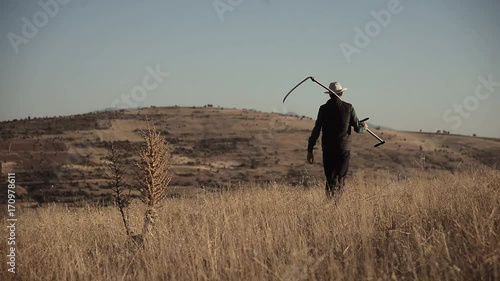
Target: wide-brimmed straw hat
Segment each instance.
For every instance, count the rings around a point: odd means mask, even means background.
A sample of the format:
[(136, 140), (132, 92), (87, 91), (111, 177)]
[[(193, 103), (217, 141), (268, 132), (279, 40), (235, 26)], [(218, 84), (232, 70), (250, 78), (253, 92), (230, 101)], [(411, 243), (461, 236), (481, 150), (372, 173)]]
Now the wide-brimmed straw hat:
[[(345, 91), (348, 89), (346, 88), (342, 88), (341, 84), (338, 82), (333, 82), (329, 84), (329, 89), (336, 93), (340, 93)], [(330, 92), (328, 91), (324, 93), (326, 94), (330, 94)]]

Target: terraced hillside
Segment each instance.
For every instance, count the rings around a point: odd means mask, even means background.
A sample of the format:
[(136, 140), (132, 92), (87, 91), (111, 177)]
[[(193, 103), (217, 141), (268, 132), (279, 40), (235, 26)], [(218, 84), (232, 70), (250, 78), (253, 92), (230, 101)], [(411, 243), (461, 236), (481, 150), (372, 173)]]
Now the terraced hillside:
[[(20, 185), (24, 191), (24, 198), (39, 201), (73, 201), (84, 197), (96, 199), (110, 199), (106, 178), (107, 146), (113, 141), (123, 154), (124, 163), (129, 167), (130, 182), (133, 186), (133, 164), (136, 148), (141, 142), (140, 131), (146, 127), (146, 117), (152, 122), (170, 142), (174, 177), (172, 184), (174, 193), (201, 187), (208, 188), (225, 187), (242, 182), (255, 182), (280, 180), (306, 186), (315, 178), (322, 179), (321, 153), (319, 142), (316, 151), (316, 162), (313, 166), (305, 163), (307, 139), (315, 122), (311, 118), (247, 110), (206, 107), (167, 107), (92, 113), (80, 115), (0, 122), (0, 158), (2, 174), (15, 171)], [(369, 135), (354, 135), (354, 147), (352, 153), (350, 174), (360, 170), (373, 170), (387, 173), (394, 177), (410, 177), (414, 170), (445, 170), (453, 172), (469, 167), (488, 166), (497, 168), (500, 154), (500, 140), (430, 133), (403, 132), (373, 129), (388, 142), (379, 148), (372, 148), (376, 141)]]

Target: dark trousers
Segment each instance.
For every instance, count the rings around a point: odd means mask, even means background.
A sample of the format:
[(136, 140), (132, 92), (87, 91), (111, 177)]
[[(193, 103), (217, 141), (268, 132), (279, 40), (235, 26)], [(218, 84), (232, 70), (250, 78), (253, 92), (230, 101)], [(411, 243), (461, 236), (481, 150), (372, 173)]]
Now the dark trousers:
[(336, 193), (342, 191), (345, 183), (345, 178), (347, 174), (349, 166), (350, 154), (350, 150), (340, 150), (336, 151), (323, 151), (323, 161), (324, 171), (326, 178), (326, 196), (331, 197)]

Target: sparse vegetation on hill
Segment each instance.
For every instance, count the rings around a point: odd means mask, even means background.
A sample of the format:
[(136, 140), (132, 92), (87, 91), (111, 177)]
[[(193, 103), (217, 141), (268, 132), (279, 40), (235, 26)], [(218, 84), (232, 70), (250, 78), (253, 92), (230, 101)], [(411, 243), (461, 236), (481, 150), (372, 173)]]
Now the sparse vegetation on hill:
[[(321, 153), (317, 153), (317, 163), (313, 166), (306, 164), (305, 155), (307, 140), (314, 123), (312, 119), (275, 113), (260, 112), (252, 110), (225, 109), (208, 107), (156, 107), (108, 112), (99, 112), (72, 116), (34, 119), (0, 123), (0, 164), (2, 172), (15, 171), (21, 184), (26, 187), (27, 193), (24, 199), (36, 201), (40, 203), (91, 200), (113, 202), (112, 192), (106, 188), (110, 181), (105, 180), (107, 145), (112, 141), (123, 155), (125, 168), (130, 168), (137, 159), (133, 149), (142, 141), (140, 132), (146, 128), (145, 115), (153, 121), (158, 130), (172, 146), (172, 171), (175, 175), (171, 183), (175, 193), (194, 188), (215, 188), (226, 185), (230, 182), (269, 182), (277, 180), (285, 180), (292, 184), (300, 184), (305, 175), (311, 178), (322, 178)], [(453, 173), (470, 168), (492, 167), (498, 169), (500, 150), (500, 142), (496, 140), (444, 134), (401, 132), (383, 129), (374, 131), (388, 142), (382, 147), (373, 148), (373, 138), (368, 135), (353, 135), (353, 150), (351, 154), (351, 172), (364, 171), (383, 171), (410, 177), (415, 170), (424, 169), (430, 173), (445, 171)]]

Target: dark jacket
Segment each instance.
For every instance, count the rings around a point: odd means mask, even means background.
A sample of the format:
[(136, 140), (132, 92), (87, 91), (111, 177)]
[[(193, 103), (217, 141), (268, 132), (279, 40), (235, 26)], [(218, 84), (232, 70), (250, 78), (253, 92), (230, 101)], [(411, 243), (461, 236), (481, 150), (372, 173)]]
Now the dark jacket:
[(355, 132), (362, 133), (366, 130), (361, 125), (354, 109), (352, 105), (337, 98), (333, 97), (320, 107), (317, 119), (308, 143), (308, 152), (312, 152), (321, 131), (322, 131), (322, 148), (325, 152), (351, 149), (351, 126), (354, 127)]

